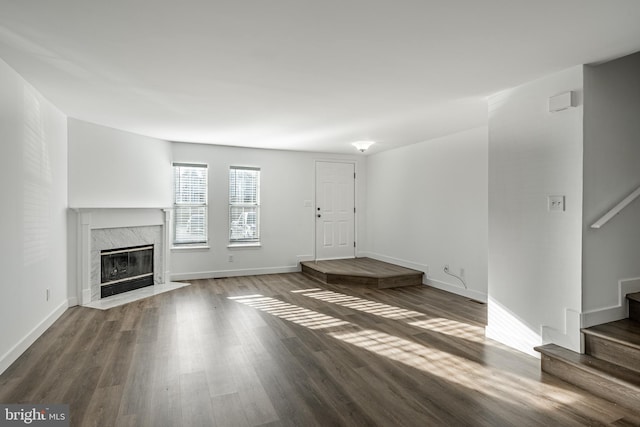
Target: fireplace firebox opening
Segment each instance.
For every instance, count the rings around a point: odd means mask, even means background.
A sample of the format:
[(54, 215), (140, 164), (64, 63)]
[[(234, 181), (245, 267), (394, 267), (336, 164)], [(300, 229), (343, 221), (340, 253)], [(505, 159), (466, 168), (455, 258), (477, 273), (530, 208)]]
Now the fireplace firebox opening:
[(141, 246), (103, 250), (101, 252), (101, 299), (106, 297), (152, 285), (154, 284), (154, 267), (153, 263), (154, 253), (154, 245), (143, 245)]

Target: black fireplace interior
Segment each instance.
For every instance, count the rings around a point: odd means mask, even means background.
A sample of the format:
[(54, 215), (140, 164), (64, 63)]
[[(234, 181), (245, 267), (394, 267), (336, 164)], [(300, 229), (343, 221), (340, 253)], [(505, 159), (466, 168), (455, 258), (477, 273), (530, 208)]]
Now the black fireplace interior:
[(154, 249), (153, 245), (145, 245), (132, 247), (105, 250), (101, 251), (101, 298), (103, 298), (124, 292), (152, 285), (154, 284), (153, 272), (154, 268), (153, 263), (153, 253)]

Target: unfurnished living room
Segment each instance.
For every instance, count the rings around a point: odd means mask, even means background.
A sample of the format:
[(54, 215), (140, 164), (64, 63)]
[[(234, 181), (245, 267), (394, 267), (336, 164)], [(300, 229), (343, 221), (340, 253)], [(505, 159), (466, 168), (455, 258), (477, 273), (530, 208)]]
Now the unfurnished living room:
[(192, 1), (0, 0), (0, 192), (3, 202), (0, 225), (0, 425), (119, 426), (523, 426), (640, 425), (640, 4), (638, 0), (504, 0)]

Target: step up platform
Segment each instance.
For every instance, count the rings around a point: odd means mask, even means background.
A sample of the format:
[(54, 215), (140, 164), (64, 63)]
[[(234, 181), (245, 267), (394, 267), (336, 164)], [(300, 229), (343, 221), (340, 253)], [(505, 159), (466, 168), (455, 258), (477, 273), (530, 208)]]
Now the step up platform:
[(586, 354), (579, 354), (561, 347), (554, 344), (549, 344), (535, 348), (541, 354), (542, 371), (557, 377), (584, 389), (595, 395), (635, 410), (640, 406), (640, 376), (638, 372)]
[(301, 262), (302, 272), (307, 275), (328, 284), (361, 285), (370, 286), (376, 288), (389, 288), (422, 285), (423, 272), (364, 257), (360, 258)]

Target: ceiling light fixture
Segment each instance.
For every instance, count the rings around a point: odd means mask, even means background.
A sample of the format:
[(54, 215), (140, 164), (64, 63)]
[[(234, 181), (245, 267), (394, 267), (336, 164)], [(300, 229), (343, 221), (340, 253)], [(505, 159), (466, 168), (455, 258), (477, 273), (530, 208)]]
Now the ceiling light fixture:
[(375, 141), (364, 140), (362, 141), (357, 141), (352, 143), (352, 145), (356, 147), (359, 151), (363, 152), (367, 150), (369, 147), (375, 143)]

